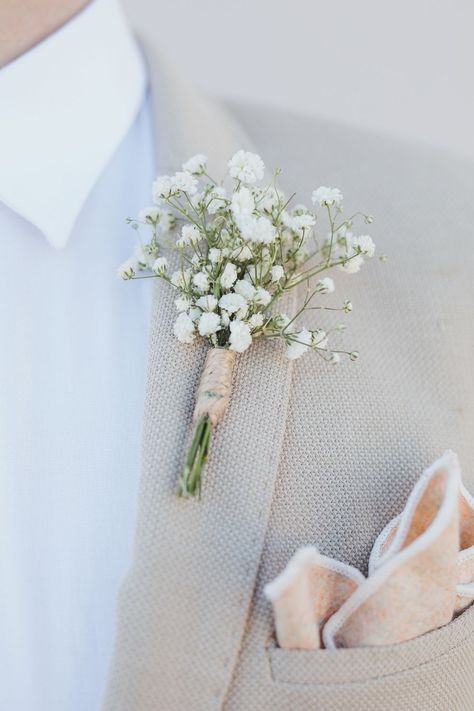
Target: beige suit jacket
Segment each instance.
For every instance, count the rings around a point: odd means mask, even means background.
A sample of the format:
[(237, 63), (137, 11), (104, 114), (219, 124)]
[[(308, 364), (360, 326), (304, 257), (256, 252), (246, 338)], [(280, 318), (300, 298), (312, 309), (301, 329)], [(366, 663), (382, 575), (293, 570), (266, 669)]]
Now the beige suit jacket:
[(377, 533), (402, 507), (420, 471), (449, 447), (459, 453), (467, 486), (474, 492), (474, 241), (474, 167), (455, 157), (344, 126), (264, 109), (237, 107), (223, 109), (198, 95), (150, 54), (160, 172), (176, 170), (184, 159), (197, 152), (208, 154), (214, 173), (220, 174), (225, 160), (239, 147), (256, 148), (269, 167), (282, 167), (283, 181), (307, 201), (309, 189), (320, 184), (337, 185), (348, 197), (347, 208), (362, 208), (377, 216), (372, 232), (380, 250), (390, 256), (387, 266), (373, 264), (355, 277), (337, 279), (340, 299), (350, 297), (355, 305), (345, 343), (361, 351), (360, 361), (331, 369), (310, 355), (291, 366), (275, 343), (258, 344), (238, 359), (232, 405), (215, 439), (201, 503), (177, 499), (175, 489), (190, 426), (194, 392), (205, 353), (203, 346), (182, 347), (172, 335), (173, 297), (164, 284), (155, 284), (143, 444), (143, 466), (134, 558), (120, 595), (116, 646), (104, 709), (108, 711), (340, 711), (349, 708), (353, 711), (472, 711), (474, 707), (474, 609), (470, 609), (448, 626), (412, 641), (385, 648), (329, 651), (283, 651), (275, 648), (271, 609), (262, 592), (263, 585), (278, 574), (299, 545), (316, 544), (322, 552), (367, 570), (368, 555)]

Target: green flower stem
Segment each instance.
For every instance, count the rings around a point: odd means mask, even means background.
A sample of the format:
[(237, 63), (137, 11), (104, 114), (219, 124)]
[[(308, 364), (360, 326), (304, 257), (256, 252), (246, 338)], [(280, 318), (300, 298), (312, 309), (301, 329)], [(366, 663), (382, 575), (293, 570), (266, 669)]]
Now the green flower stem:
[(213, 425), (209, 417), (205, 416), (198, 422), (188, 455), (186, 459), (184, 470), (179, 482), (178, 492), (178, 496), (186, 498), (197, 496), (200, 500), (201, 492), (201, 484), (202, 472), (207, 461), (210, 444)]

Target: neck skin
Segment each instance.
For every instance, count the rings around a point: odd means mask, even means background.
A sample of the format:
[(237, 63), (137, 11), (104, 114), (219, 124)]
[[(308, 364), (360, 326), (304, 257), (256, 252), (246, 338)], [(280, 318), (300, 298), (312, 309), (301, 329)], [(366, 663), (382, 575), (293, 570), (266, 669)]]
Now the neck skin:
[(58, 29), (88, 4), (89, 0), (39, 0), (0, 0), (0, 67), (4, 66), (28, 50)]

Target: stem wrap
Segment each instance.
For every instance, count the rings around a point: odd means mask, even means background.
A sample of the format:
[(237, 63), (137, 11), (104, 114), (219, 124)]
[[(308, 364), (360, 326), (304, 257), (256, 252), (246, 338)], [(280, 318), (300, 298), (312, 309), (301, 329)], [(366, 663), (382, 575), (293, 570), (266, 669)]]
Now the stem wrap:
[(196, 396), (196, 403), (193, 416), (194, 422), (199, 422), (202, 418), (208, 416), (214, 427), (221, 420), (227, 410), (229, 405), (232, 386), (232, 375), (236, 357), (236, 352), (221, 348), (213, 348), (208, 351), (202, 373)]

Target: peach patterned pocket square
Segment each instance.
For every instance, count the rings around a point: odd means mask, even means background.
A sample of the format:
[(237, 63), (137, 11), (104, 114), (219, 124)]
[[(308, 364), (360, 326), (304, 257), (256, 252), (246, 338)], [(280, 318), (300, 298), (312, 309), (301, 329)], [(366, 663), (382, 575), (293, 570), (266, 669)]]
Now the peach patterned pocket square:
[(283, 572), (271, 583), (265, 587), (265, 594), (272, 603), (274, 609), (277, 639), (280, 647), (284, 649), (318, 649), (321, 645), (321, 631), (326, 620), (346, 601), (365, 579), (361, 572), (353, 567), (319, 554), (315, 547), (305, 547), (298, 550), (292, 558)]
[(474, 508), (472, 499), (461, 483), (457, 457), (451, 452), (447, 452), (425, 472), (415, 486), (402, 513), (387, 525), (375, 542), (370, 559), (368, 579), (352, 567), (318, 554), (316, 549), (304, 548), (297, 552), (283, 573), (264, 590), (273, 605), (278, 643), (285, 648), (328, 648), (388, 645), (411, 639), (450, 622), (454, 613), (469, 605), (474, 595)]
[[(458, 504), (459, 510), (459, 532), (460, 538), (458, 556), (458, 570), (456, 592), (455, 613), (459, 613), (470, 605), (474, 597), (474, 499), (460, 481)], [(383, 562), (397, 531), (402, 515), (400, 514), (390, 521), (375, 541), (369, 560), (369, 575), (370, 577)], [(447, 452), (444, 457), (455, 456)]]

